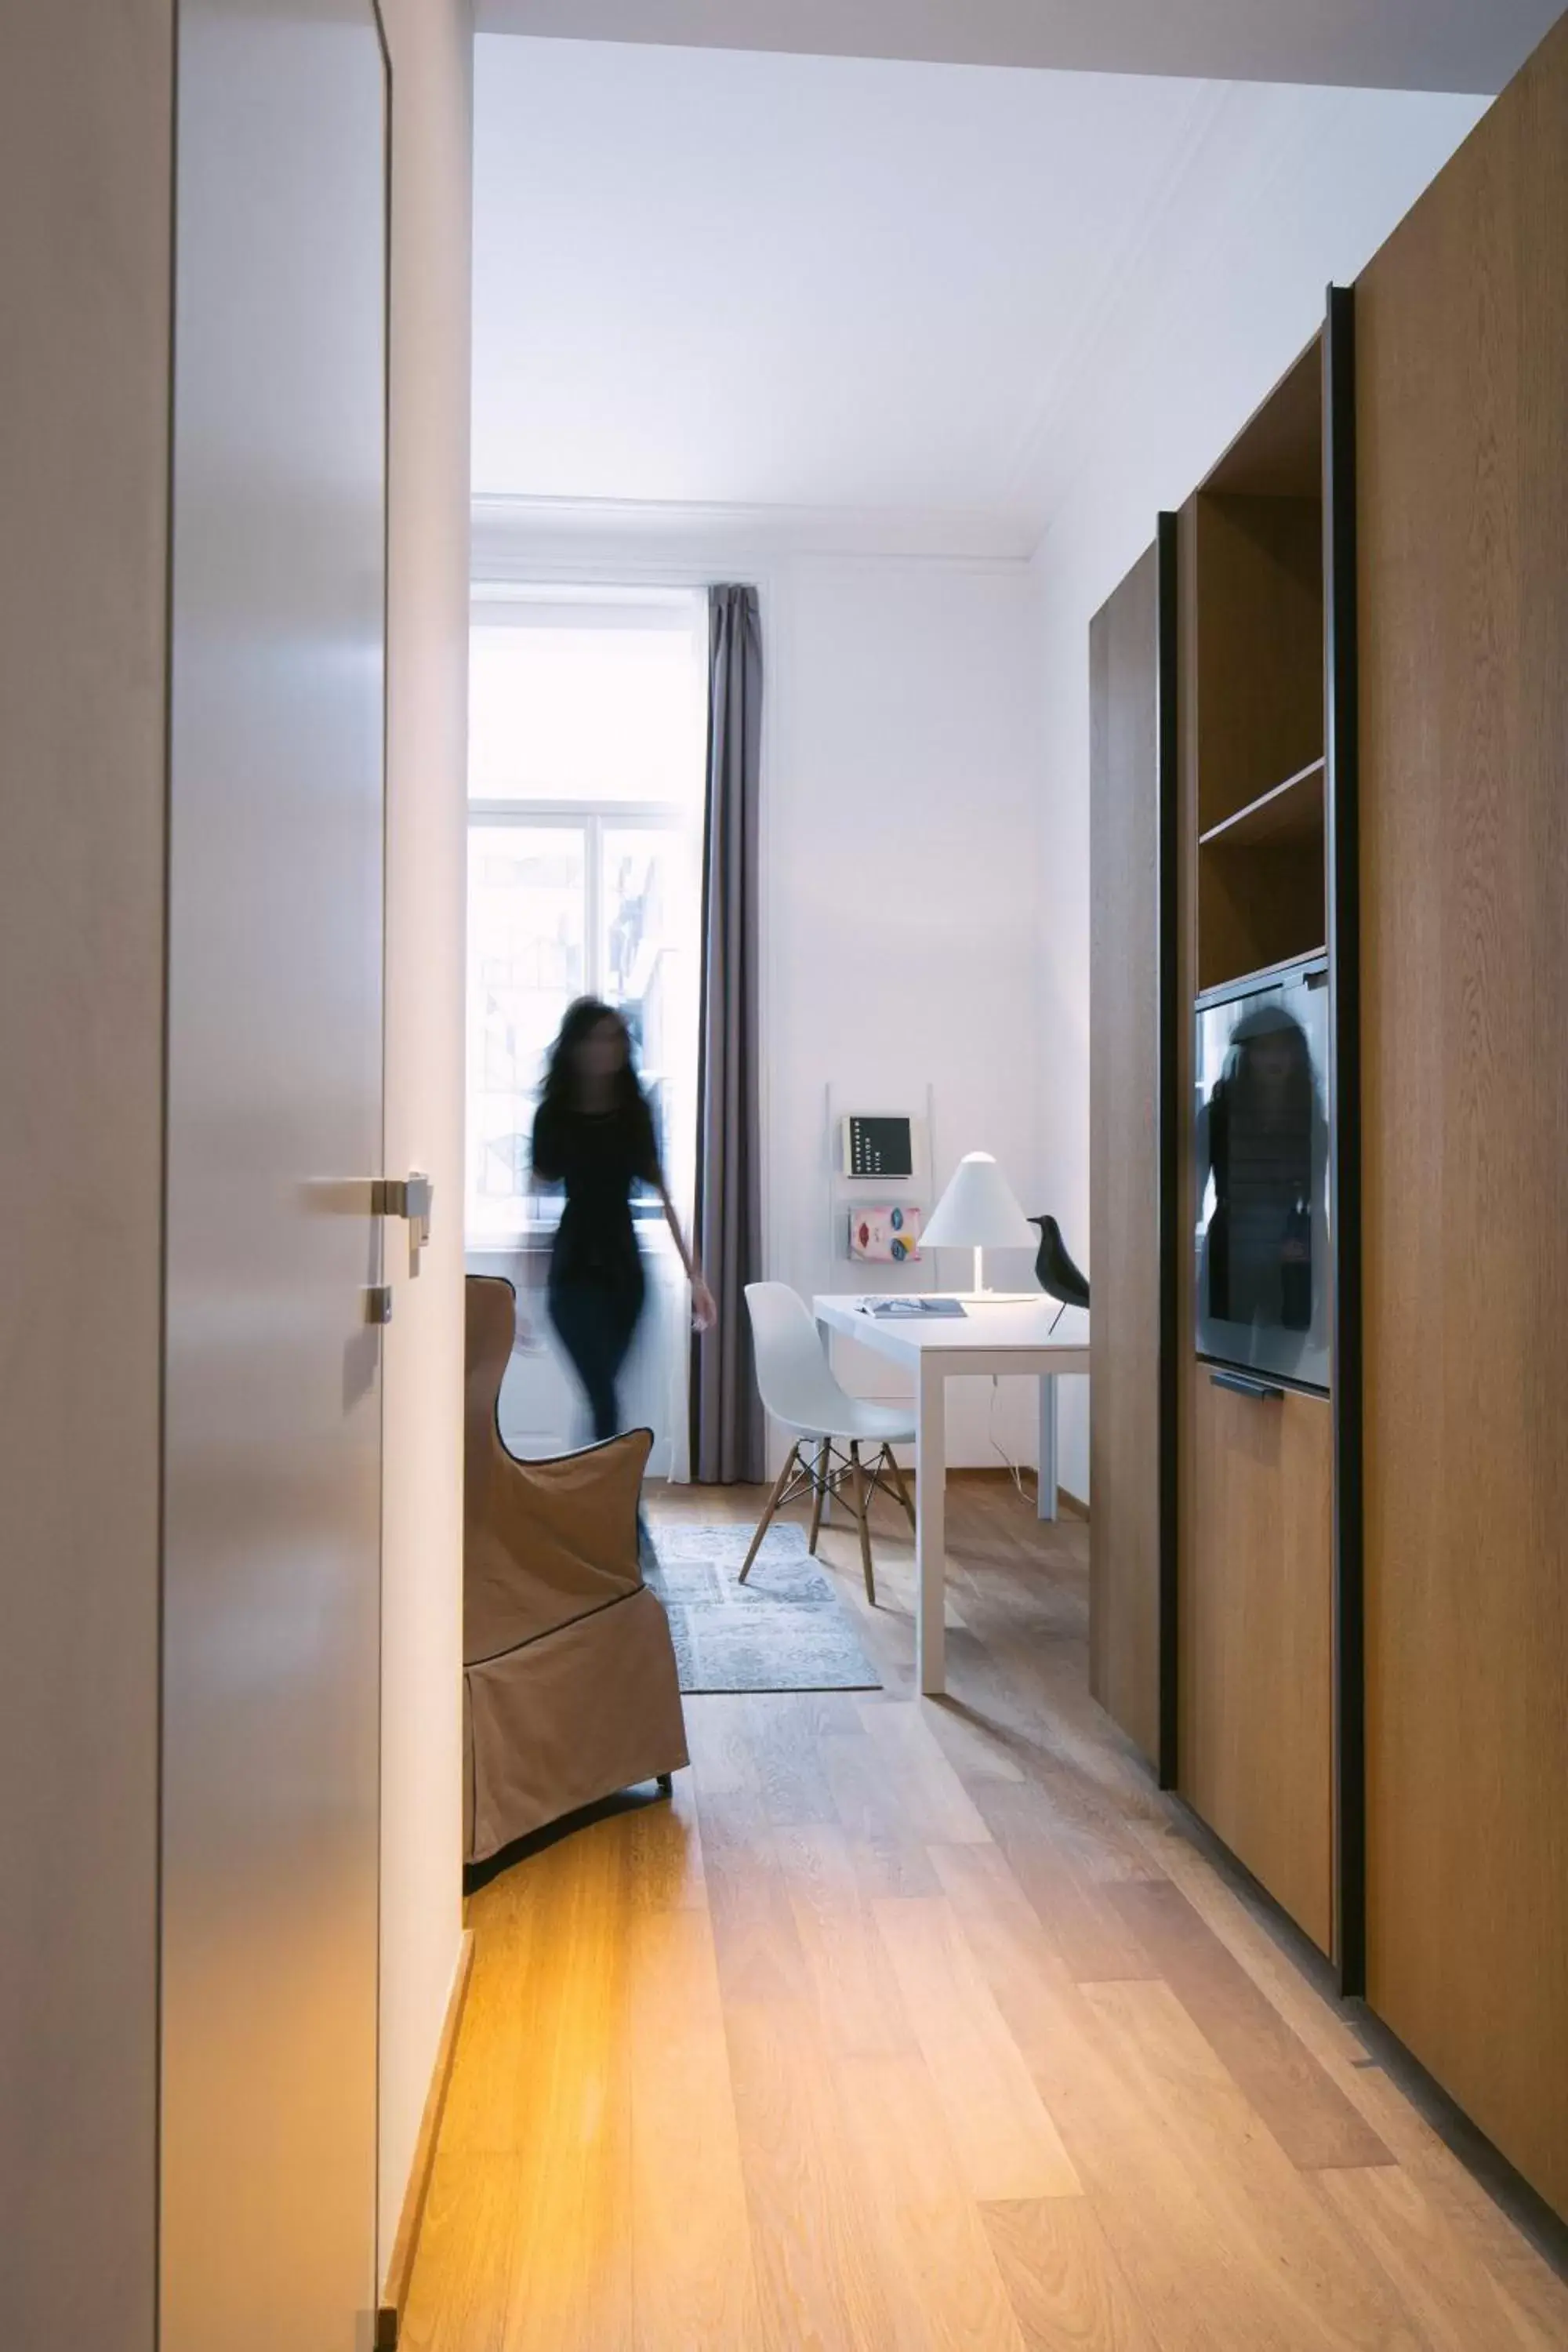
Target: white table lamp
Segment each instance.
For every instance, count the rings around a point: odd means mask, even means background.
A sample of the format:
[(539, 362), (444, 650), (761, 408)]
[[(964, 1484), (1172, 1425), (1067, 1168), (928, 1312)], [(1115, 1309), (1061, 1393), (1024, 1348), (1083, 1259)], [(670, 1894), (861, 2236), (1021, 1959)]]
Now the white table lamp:
[(964, 1156), (921, 1235), (921, 1247), (967, 1246), (973, 1250), (974, 1296), (984, 1296), (984, 1251), (989, 1247), (1035, 1251), (1038, 1241), (994, 1156), (978, 1150)]

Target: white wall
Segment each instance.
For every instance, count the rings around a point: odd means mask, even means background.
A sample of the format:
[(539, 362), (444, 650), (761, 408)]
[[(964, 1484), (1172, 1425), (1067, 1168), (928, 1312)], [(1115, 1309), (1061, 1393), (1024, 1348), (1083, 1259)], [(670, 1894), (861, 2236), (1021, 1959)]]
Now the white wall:
[[(862, 1090), (874, 1107), (924, 1106), (927, 1083), (935, 1090), (937, 1188), (967, 1149), (994, 1150), (1028, 1208), (1036, 1208), (1039, 1053), (1036, 1031), (1040, 755), (1031, 573), (1021, 559), (984, 551), (986, 527), (961, 517), (819, 515), (646, 507), (621, 509), (515, 500), (477, 504), (476, 574), (545, 581), (751, 580), (760, 587), (763, 633), (764, 1210), (769, 1272), (803, 1291), (872, 1287), (830, 1240), (826, 1088)], [(951, 1390), (951, 1460), (997, 1465), (989, 1382), (961, 1382)], [(1034, 1384), (1008, 1382), (994, 1405), (995, 1434), (1017, 1460), (1034, 1462)], [(840, 1371), (868, 1394), (888, 1393), (897, 1377), (860, 1350), (847, 1350)], [(1026, 1279), (1028, 1261), (996, 1259), (992, 1279)], [(949, 1284), (969, 1280), (967, 1253), (935, 1268)]]
[(174, 25), (171, 0), (132, 0), (111, 10), (47, 9), (6, 16), (0, 84), (0, 311), (6, 341), (0, 475), (0, 2310), (9, 2345), (151, 2352), (155, 2334), (157, 2199), (157, 1906), (167, 478)]
[[(924, 1110), (928, 1083), (934, 1097), (932, 1202), (966, 1150), (993, 1150), (1028, 1209), (1034, 1209), (1039, 1055), (1034, 1018), (1040, 826), (1038, 717), (1032, 694), (1029, 579), (1022, 563), (906, 558), (801, 559), (774, 572), (764, 614), (768, 729), (764, 837), (766, 1211), (770, 1270), (803, 1293), (881, 1286), (847, 1261), (829, 1212), (828, 1083), (841, 1106)], [(997, 1465), (990, 1381), (963, 1381), (950, 1387), (950, 1460)], [(1009, 1381), (994, 1402), (995, 1441), (1022, 1460), (1034, 1461), (1034, 1384)], [(908, 1394), (894, 1371), (864, 1349), (837, 1348), (840, 1375), (867, 1395)], [(970, 1284), (969, 1254), (959, 1251), (921, 1270), (921, 1286)], [(988, 1261), (988, 1279), (1000, 1285), (1028, 1280), (1029, 1255)]]
[[(1325, 142), (1309, 93), (1273, 90), (1239, 147), (1220, 122), (1198, 163), (1197, 213), (1183, 208), (1181, 245), (1166, 251), (1156, 235), (1129, 296), (1133, 323), (1101, 357), (1093, 407), (1079, 415), (1069, 461), (1074, 488), (1056, 513), (1033, 562), (1037, 605), (1031, 667), (1043, 729), (1045, 760), (1038, 919), (1039, 1177), (1076, 1255), (1089, 1251), (1089, 620), (1152, 540), (1158, 509), (1179, 506), (1321, 322), (1326, 284), (1352, 280), (1483, 110), (1481, 100), (1345, 92), (1337, 138)], [(1063, 1384), (1062, 1484), (1088, 1495), (1088, 1396), (1083, 1383)]]
[(468, 0), (382, 0), (393, 62), (386, 916), (385, 1166), (393, 1174), (419, 1168), (435, 1177), (433, 1238), (418, 1279), (409, 1279), (401, 1226), (388, 1229), (395, 1310), (384, 1347), (380, 2258), (385, 2272), (460, 1944), (461, 1748), (460, 1738), (463, 1321), (463, 949), (465, 919), (471, 42)]

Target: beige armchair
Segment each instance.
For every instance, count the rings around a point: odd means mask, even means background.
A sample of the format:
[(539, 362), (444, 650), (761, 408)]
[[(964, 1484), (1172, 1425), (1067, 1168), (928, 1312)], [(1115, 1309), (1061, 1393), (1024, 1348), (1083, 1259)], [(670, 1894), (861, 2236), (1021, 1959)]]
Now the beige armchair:
[(672, 1642), (662, 1605), (641, 1580), (637, 1507), (652, 1437), (643, 1429), (553, 1460), (524, 1463), (509, 1453), (500, 1433), (496, 1406), (515, 1337), (516, 1295), (506, 1280), (469, 1276), (467, 1286), (467, 1358), (464, 1633), (465, 1852), (468, 1863), (484, 1861), (514, 1840), (640, 1780), (668, 1778), (689, 1760)]

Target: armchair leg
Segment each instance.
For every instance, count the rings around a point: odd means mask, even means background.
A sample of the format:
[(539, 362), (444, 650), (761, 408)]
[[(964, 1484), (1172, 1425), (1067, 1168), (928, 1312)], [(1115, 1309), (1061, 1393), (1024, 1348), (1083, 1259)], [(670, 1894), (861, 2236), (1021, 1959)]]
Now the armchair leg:
[(858, 1527), (863, 1572), (868, 1605), (876, 1607), (874, 1573), (868, 1527), (868, 1489), (859, 1454), (858, 1441), (851, 1441), (850, 1449), (852, 1489)]
[(816, 1552), (831, 1459), (831, 1444), (828, 1439), (823, 1438), (813, 1474), (814, 1495), (808, 1546), (808, 1552), (814, 1556)]
[(673, 1796), (673, 1773), (666, 1772), (658, 1775), (657, 1780), (658, 1789), (662, 1797), (668, 1799)]
[(798, 1465), (800, 1448), (798, 1440), (792, 1446), (755, 1531), (738, 1580), (742, 1584), (746, 1580), (764, 1535), (775, 1513), (784, 1491)]

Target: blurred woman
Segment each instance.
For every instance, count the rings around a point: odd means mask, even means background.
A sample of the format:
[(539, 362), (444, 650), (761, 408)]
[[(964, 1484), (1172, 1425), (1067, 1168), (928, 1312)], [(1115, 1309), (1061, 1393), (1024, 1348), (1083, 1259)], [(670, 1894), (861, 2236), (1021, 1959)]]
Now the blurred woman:
[(1269, 1003), (1242, 1016), (1231, 1035), (1224, 1070), (1198, 1115), (1199, 1182), (1212, 1176), (1215, 1202), (1205, 1228), (1201, 1274), (1211, 1318), (1274, 1334), (1270, 1361), (1288, 1370), (1326, 1313), (1327, 1290), (1321, 1276), (1326, 1235), (1313, 1234), (1324, 1192), (1327, 1128), (1305, 1032), (1285, 1008)]
[(550, 1318), (587, 1397), (595, 1442), (616, 1435), (622, 1427), (616, 1382), (642, 1312), (647, 1286), (631, 1208), (633, 1188), (640, 1182), (656, 1191), (690, 1286), (694, 1328), (706, 1330), (715, 1318), (714, 1302), (680, 1228), (660, 1164), (651, 1108), (636, 1075), (629, 1033), (621, 1013), (595, 998), (581, 998), (569, 1008), (550, 1055), (531, 1139), (534, 1179), (564, 1186), (565, 1201), (551, 1255), (547, 1297)]

